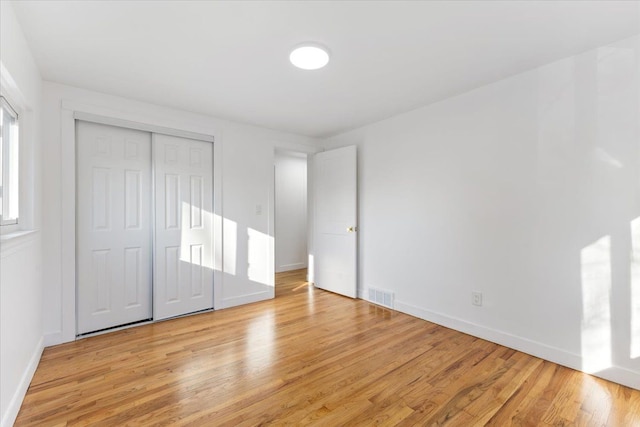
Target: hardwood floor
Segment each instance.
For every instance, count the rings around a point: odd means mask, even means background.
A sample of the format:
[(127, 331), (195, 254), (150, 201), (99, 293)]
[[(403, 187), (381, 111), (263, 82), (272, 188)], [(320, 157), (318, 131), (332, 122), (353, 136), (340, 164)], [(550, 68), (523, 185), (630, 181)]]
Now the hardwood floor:
[(640, 391), (629, 389), (519, 352), (359, 300), (354, 300), (312, 288), (304, 280), (305, 270), (278, 274), (275, 300), (122, 330), (46, 349), (17, 418), (17, 426), (101, 425), (106, 426), (141, 425), (181, 425), (244, 426), (264, 424), (287, 425), (402, 425), (501, 426), (510, 425), (543, 426), (547, 425), (640, 426)]

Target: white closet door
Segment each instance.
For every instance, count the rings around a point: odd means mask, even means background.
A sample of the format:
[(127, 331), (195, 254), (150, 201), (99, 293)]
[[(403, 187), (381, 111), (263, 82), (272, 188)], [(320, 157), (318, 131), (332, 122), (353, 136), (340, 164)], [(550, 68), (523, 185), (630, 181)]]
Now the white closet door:
[(154, 134), (154, 155), (156, 207), (155, 212), (154, 299), (154, 319), (162, 319), (211, 308), (213, 307), (213, 256), (212, 221), (213, 195), (212, 191), (213, 161), (212, 144), (199, 141), (158, 134)]
[(77, 285), (78, 334), (80, 334), (151, 318), (152, 261), (151, 226), (151, 134), (144, 132), (79, 121), (76, 126), (77, 146)]

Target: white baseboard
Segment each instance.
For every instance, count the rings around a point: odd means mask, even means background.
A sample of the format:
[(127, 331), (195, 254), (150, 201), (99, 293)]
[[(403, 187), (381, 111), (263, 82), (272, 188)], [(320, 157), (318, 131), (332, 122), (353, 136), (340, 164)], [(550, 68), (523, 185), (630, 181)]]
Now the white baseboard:
[(299, 262), (301, 263), (296, 263), (277, 266), (276, 269), (276, 273), (295, 270), (306, 268), (307, 268), (307, 263), (305, 262)]
[(41, 337), (27, 366), (4, 414), (2, 414), (2, 420), (0, 423), (0, 427), (9, 427), (13, 425), (20, 409), (28, 388), (39, 363), (44, 347), (44, 337)]
[(273, 298), (273, 293), (266, 291), (258, 292), (225, 299), (222, 300), (222, 307), (215, 307), (215, 309), (221, 309), (228, 308), (236, 306), (265, 300)]
[[(581, 356), (555, 347), (490, 328), (482, 326), (460, 319), (439, 313), (396, 300), (395, 305), (396, 310), (430, 322), (434, 323), (486, 340), (535, 356), (582, 372), (583, 361)], [(623, 368), (614, 366), (598, 372), (589, 374), (629, 387), (640, 390), (640, 373)]]
[(614, 366), (595, 373), (590, 374), (599, 377), (640, 391), (640, 373), (625, 368)]

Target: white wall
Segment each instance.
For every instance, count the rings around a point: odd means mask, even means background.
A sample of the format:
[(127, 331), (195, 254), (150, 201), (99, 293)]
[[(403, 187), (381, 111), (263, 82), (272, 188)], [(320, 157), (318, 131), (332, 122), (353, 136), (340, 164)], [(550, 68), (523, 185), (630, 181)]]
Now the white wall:
[[(640, 36), (528, 71), (468, 93), (328, 139), (327, 149), (355, 143), (359, 146), (360, 293), (370, 286), (394, 291), (398, 310), (640, 389), (640, 49)], [(471, 291), (483, 292), (483, 307), (471, 305)]]
[(0, 425), (8, 426), (13, 423), (38, 362), (43, 348), (42, 331), (42, 266), (40, 225), (41, 227), (41, 189), (40, 162), (41, 140), (40, 126), (41, 110), (41, 79), (20, 27), (14, 15), (11, 4), (3, 1), (0, 5), (0, 52), (2, 93), (9, 96), (20, 111), (20, 227), (31, 232), (17, 236), (3, 236), (0, 241)]
[[(75, 337), (74, 260), (73, 254), (74, 180), (74, 147), (72, 111), (81, 111), (138, 122), (213, 135), (215, 139), (214, 150), (214, 222), (223, 231), (216, 234), (215, 272), (216, 276), (214, 308), (223, 308), (272, 297), (274, 292), (273, 205), (273, 173), (274, 149), (280, 148), (311, 152), (316, 149), (312, 139), (130, 100), (45, 81), (43, 90), (44, 113), (43, 131), (45, 136), (44, 157), (57, 160), (44, 163), (44, 204), (47, 209), (43, 238), (47, 256), (44, 269), (46, 279), (45, 290), (46, 305), (44, 312), (46, 343), (53, 344), (71, 340)], [(258, 205), (262, 208), (259, 214), (256, 209)]]
[(303, 154), (281, 151), (276, 151), (274, 167), (275, 175), (275, 250), (276, 272), (280, 272), (304, 268), (307, 266), (307, 156)]

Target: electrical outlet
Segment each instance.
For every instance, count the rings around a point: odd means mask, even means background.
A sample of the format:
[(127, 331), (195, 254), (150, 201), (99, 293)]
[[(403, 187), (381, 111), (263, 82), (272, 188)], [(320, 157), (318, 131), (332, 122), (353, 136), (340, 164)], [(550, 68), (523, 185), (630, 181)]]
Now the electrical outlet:
[(472, 292), (472, 304), (476, 306), (482, 306), (482, 293), (480, 292)]
[(257, 204), (255, 210), (256, 215), (261, 215), (262, 213), (262, 206), (261, 204)]

